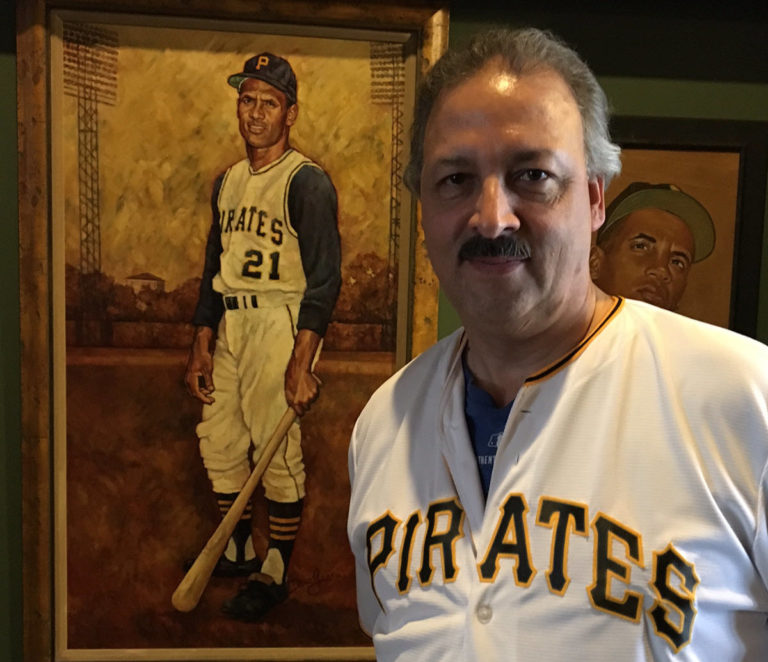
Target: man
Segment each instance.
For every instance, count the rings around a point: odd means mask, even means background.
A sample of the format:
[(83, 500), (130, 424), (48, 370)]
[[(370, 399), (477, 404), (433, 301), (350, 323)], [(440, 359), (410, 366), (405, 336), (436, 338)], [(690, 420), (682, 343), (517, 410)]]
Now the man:
[[(332, 182), (321, 168), (290, 146), (289, 133), (298, 116), (296, 77), (288, 61), (268, 52), (249, 58), (242, 71), (229, 77), (227, 82), (238, 90), (237, 115), (247, 157), (231, 167), (215, 181), (212, 198), (213, 220), (208, 239), (199, 301), (194, 318), (196, 330), (184, 380), (190, 393), (204, 403), (201, 423), (197, 426), (201, 454), (223, 515), (228, 511), (250, 473), (249, 450), (256, 460), (288, 405), (302, 416), (317, 397), (319, 384), (312, 371), (313, 360), (323, 338), (340, 288), (340, 243), (337, 226), (337, 201)], [(254, 622), (287, 597), (286, 571), (299, 526), (305, 487), (299, 425), (296, 421), (269, 464), (262, 479), (269, 512), (269, 547), (263, 563), (256, 556), (252, 542), (250, 507), (246, 510), (213, 574), (221, 576), (251, 575), (248, 582), (222, 609), (229, 617)]]
[(619, 169), (619, 150), (608, 140), (606, 100), (589, 69), (575, 53), (546, 33), (525, 31), (482, 33), (466, 51), (447, 53), (428, 74), (418, 97), (408, 175), (409, 186), (420, 195), (426, 244), (435, 272), (465, 326), (411, 362), (376, 392), (356, 423), (348, 455), (352, 485), (348, 532), (356, 563), (359, 614), (363, 628), (372, 635), (379, 661), (518, 660), (768, 660), (768, 512), (768, 349), (756, 342), (649, 305), (606, 295), (591, 282), (588, 266), (591, 234), (604, 222), (604, 186)]
[(597, 232), (596, 241), (590, 256), (590, 270), (593, 281), (605, 292), (641, 300), (671, 310), (676, 310), (686, 287), (691, 265), (710, 256), (715, 244), (715, 230), (709, 213), (699, 202), (673, 185), (633, 182), (616, 197), (606, 210), (606, 221)]

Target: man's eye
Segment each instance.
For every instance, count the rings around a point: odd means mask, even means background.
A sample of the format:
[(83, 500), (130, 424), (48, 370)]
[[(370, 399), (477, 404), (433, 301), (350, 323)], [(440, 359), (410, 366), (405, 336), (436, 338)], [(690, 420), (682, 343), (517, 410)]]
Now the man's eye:
[(472, 185), (472, 175), (468, 173), (458, 172), (454, 172), (442, 177), (436, 181), (435, 187), (435, 191), (440, 197), (449, 199), (464, 195), (468, 192)]
[(631, 241), (629, 245), (631, 250), (642, 252), (649, 250), (651, 244), (647, 240), (643, 239), (636, 239)]
[(672, 258), (671, 263), (675, 268), (681, 272), (687, 271), (688, 265), (687, 261), (681, 258)]
[(527, 169), (522, 172), (520, 176), (521, 180), (529, 182), (541, 182), (550, 179), (550, 175), (546, 171), (539, 169)]
[(464, 186), (469, 180), (470, 176), (465, 173), (452, 173), (439, 180), (438, 185), (442, 188), (456, 188)]
[(444, 181), (450, 184), (455, 185), (461, 185), (467, 181), (468, 177), (465, 173), (453, 173), (445, 178)]

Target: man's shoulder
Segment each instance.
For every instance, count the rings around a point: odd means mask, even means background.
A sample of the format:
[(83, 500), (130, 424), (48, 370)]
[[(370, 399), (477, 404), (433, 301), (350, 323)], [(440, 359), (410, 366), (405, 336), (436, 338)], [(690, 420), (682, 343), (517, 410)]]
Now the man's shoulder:
[(299, 161), (297, 166), (292, 173), (289, 185), (289, 194), (292, 200), (321, 200), (335, 204), (336, 198), (336, 190), (328, 173), (312, 160)]
[(292, 150), (293, 154), (292, 162), (295, 168), (292, 179), (292, 186), (306, 187), (311, 189), (318, 188), (333, 187), (329, 174), (325, 171), (321, 165), (296, 150)]
[(375, 417), (377, 413), (398, 411), (403, 415), (408, 411), (418, 408), (425, 397), (435, 396), (438, 389), (433, 388), (435, 384), (443, 385), (446, 375), (461, 345), (463, 330), (459, 329), (436, 343), (409, 362), (389, 378), (374, 392), (360, 417)]
[(296, 169), (293, 177), (293, 181), (299, 181), (306, 184), (310, 184), (316, 182), (322, 184), (331, 184), (330, 176), (320, 165), (308, 159), (307, 161), (300, 163)]
[(226, 175), (231, 172), (248, 171), (250, 166), (250, 162), (248, 158), (243, 158), (231, 164), (221, 172), (220, 177), (226, 176)]
[(633, 327), (629, 331), (642, 338), (649, 348), (669, 363), (680, 363), (686, 366), (699, 366), (704, 370), (719, 367), (728, 367), (731, 373), (735, 367), (751, 372), (756, 371), (764, 376), (768, 374), (768, 346), (754, 339), (724, 328), (697, 320), (638, 301), (626, 300), (622, 317)]
[(214, 181), (215, 186), (220, 186), (225, 180), (233, 175), (242, 174), (247, 174), (249, 167), (249, 161), (246, 157), (229, 165), (217, 174)]

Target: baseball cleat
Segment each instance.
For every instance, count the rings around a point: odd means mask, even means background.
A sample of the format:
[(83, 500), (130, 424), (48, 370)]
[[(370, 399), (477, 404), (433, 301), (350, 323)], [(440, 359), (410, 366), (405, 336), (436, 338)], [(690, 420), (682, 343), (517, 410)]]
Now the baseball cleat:
[(223, 604), (221, 610), (227, 616), (233, 619), (246, 622), (256, 622), (262, 620), (271, 609), (286, 600), (289, 592), (286, 583), (276, 584), (271, 576), (259, 573), (242, 587), (235, 596)]

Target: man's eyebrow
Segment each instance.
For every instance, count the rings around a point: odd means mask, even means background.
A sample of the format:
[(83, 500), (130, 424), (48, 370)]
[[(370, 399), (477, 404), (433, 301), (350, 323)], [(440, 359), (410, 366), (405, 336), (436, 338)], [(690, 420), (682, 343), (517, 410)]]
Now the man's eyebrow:
[(277, 99), (277, 96), (268, 91), (247, 91), (239, 94), (239, 99), (247, 98), (254, 99), (262, 98)]
[[(554, 150), (548, 149), (527, 149), (512, 151), (507, 160), (515, 164), (523, 165), (536, 162), (543, 158), (546, 159), (553, 159), (559, 163), (558, 153)], [(466, 155), (460, 152), (453, 155), (448, 155), (435, 159), (434, 166), (449, 166), (463, 167), (473, 163), (473, 159), (470, 155)]]
[(431, 166), (435, 168), (461, 168), (468, 167), (473, 160), (467, 156), (460, 155), (445, 156), (437, 158)]
[(540, 149), (531, 149), (521, 150), (514, 153), (514, 160), (518, 162), (527, 162), (536, 161), (543, 158), (548, 159), (553, 159), (558, 160), (558, 153), (554, 150), (544, 148)]
[(689, 262), (692, 261), (692, 255), (687, 250), (681, 249), (677, 249), (679, 250), (673, 250), (672, 253), (674, 255), (685, 257)]
[(631, 237), (630, 236), (630, 240), (634, 240), (639, 238), (648, 240), (649, 241), (653, 243), (657, 243), (657, 239), (654, 237), (645, 233), (640, 232), (635, 235)]

